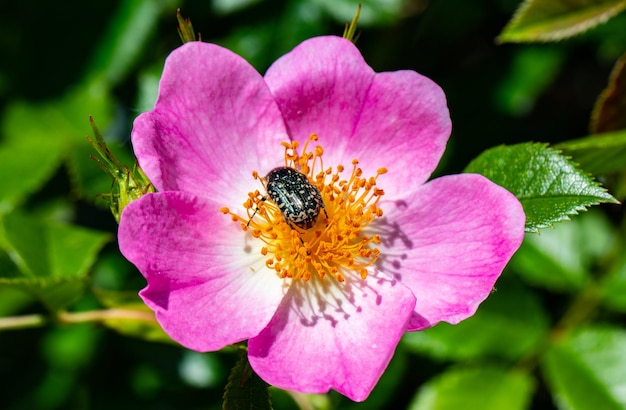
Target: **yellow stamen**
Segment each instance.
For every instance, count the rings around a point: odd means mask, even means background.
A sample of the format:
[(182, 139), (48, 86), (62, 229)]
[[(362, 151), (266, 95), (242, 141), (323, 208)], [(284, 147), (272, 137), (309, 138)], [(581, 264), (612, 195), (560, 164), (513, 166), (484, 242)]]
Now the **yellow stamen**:
[[(315, 274), (319, 279), (330, 277), (339, 282), (344, 282), (348, 272), (353, 271), (364, 281), (368, 275), (367, 268), (375, 263), (381, 252), (374, 246), (381, 243), (377, 234), (367, 235), (364, 230), (374, 219), (382, 216), (383, 212), (377, 205), (384, 191), (376, 186), (378, 177), (386, 173), (387, 168), (379, 168), (375, 176), (364, 178), (357, 159), (352, 160), (352, 171), (346, 180), (342, 175), (346, 168), (342, 164), (335, 165), (335, 171), (331, 168), (324, 169), (322, 158), (325, 150), (317, 144), (312, 150), (308, 147), (318, 140), (317, 135), (311, 134), (298, 155), (298, 141), (283, 142), (285, 166), (297, 169), (308, 177), (309, 181), (317, 187), (322, 197), (326, 213), (321, 209), (316, 223), (312, 228), (304, 230), (287, 223), (278, 207), (258, 190), (249, 193), (243, 205), (247, 218), (238, 215), (225, 206), (219, 211), (229, 215), (255, 238), (263, 242), (260, 253), (267, 258), (265, 264), (267, 268), (274, 270), (279, 277), (307, 281)], [(251, 175), (266, 188), (266, 181), (254, 170)]]

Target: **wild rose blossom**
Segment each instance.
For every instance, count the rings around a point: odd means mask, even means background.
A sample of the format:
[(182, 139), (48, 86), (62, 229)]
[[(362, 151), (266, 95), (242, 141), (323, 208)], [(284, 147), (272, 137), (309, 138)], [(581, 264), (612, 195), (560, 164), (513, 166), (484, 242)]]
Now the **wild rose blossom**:
[[(444, 94), (434, 82), (412, 71), (374, 73), (351, 42), (337, 37), (318, 37), (306, 41), (275, 62), (263, 77), (242, 58), (216, 45), (192, 41), (172, 52), (166, 61), (155, 108), (137, 117), (131, 137), (139, 164), (158, 190), (129, 204), (121, 216), (119, 235), (120, 250), (146, 278), (148, 285), (139, 293), (169, 335), (184, 346), (199, 351), (213, 351), (247, 339), (250, 364), (261, 378), (278, 387), (313, 393), (326, 392), (332, 388), (359, 402), (367, 397), (388, 364), (403, 332), (426, 329), (441, 321), (456, 323), (472, 315), (491, 291), (504, 266), (521, 243), (525, 218), (520, 204), (513, 195), (478, 174), (449, 175), (426, 182), (442, 156), (452, 128)], [(300, 169), (321, 192), (324, 205), (313, 228), (304, 230), (287, 223), (276, 204), (266, 199), (264, 174), (279, 165)]]

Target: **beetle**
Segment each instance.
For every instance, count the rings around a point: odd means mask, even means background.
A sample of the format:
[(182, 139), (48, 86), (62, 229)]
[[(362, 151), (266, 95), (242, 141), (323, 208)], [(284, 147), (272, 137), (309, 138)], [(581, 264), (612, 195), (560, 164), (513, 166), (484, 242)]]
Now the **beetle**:
[(311, 229), (315, 224), (322, 208), (327, 218), (328, 216), (320, 193), (317, 187), (308, 180), (307, 176), (293, 168), (284, 166), (272, 169), (265, 177), (267, 193), (267, 196), (274, 202), (281, 212), (285, 220), (290, 227), (295, 230), (294, 225), (302, 229)]

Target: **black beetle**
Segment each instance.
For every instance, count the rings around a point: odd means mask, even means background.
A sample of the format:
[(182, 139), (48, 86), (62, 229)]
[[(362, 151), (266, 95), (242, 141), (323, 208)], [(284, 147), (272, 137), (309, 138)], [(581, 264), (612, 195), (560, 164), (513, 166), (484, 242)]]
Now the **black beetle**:
[[(328, 217), (321, 195), (317, 187), (311, 183), (303, 173), (291, 167), (278, 167), (273, 169), (265, 176), (267, 195), (278, 207), (288, 225), (294, 230), (294, 225), (302, 229), (309, 229), (315, 225), (321, 208)], [(257, 208), (249, 221), (248, 225), (258, 210)], [(261, 199), (266, 201), (266, 196)]]

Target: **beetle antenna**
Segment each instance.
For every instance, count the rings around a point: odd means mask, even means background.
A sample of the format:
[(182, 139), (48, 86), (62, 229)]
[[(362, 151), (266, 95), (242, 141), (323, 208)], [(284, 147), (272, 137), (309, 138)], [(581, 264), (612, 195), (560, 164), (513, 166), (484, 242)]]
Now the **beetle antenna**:
[[(259, 209), (258, 205), (255, 209), (254, 213), (252, 215), (249, 219), (248, 224), (247, 222), (246, 227), (250, 227), (249, 226), (252, 220), (256, 214), (259, 210)], [(264, 195), (261, 199), (261, 201), (264, 201), (268, 198), (265, 196)]]

